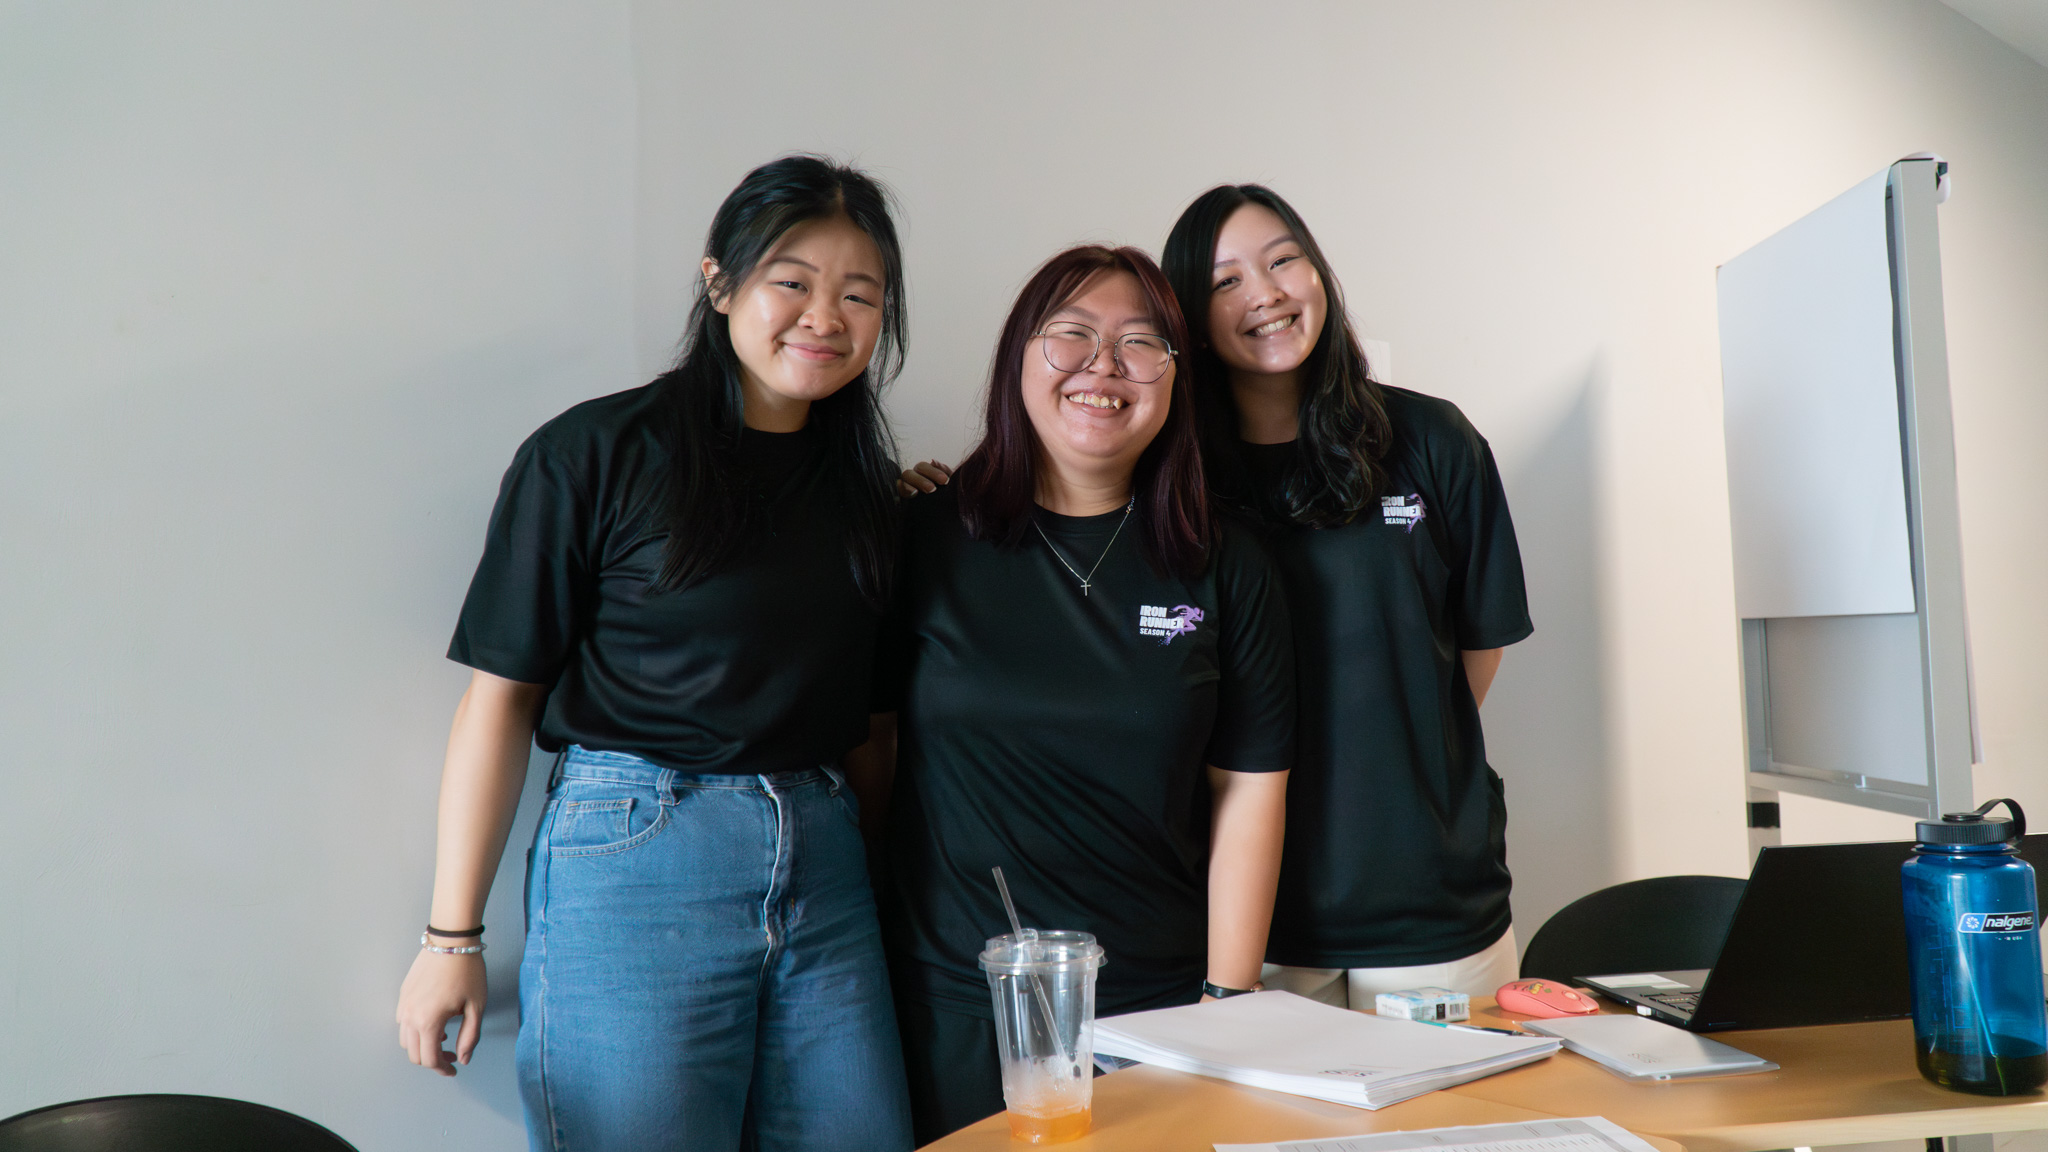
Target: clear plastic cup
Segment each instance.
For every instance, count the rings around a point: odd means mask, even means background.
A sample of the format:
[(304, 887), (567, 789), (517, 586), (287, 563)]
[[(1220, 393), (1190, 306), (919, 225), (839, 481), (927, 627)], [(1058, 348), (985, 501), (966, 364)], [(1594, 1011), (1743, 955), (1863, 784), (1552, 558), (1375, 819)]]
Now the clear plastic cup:
[(1096, 971), (1105, 963), (1103, 948), (1086, 932), (1023, 930), (1021, 934), (991, 938), (979, 959), (991, 987), (1006, 1108), (1013, 1136), (1028, 1143), (1053, 1143), (1078, 1138), (1089, 1129), (1093, 1074), (1092, 1052)]

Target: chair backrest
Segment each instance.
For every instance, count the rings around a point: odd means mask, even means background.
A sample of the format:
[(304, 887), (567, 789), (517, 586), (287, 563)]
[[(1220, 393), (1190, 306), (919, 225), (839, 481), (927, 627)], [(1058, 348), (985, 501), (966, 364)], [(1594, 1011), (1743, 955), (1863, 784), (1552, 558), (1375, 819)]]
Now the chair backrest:
[(0, 1152), (356, 1152), (352, 1146), (324, 1127), (286, 1112), (254, 1103), (207, 1096), (150, 1094), (104, 1097), (49, 1106), (0, 1120)]
[(1520, 975), (1560, 980), (1592, 975), (1712, 968), (1717, 958), (1746, 885), (1743, 879), (1717, 876), (1687, 875), (1652, 878), (1620, 884), (1591, 893), (1553, 914), (1529, 941), (1521, 960)]

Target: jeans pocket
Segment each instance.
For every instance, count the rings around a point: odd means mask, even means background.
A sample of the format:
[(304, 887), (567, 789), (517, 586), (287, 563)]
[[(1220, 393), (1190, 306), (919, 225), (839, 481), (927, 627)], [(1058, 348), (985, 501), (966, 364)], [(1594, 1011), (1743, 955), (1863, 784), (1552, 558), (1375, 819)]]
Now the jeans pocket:
[(548, 836), (548, 847), (551, 857), (585, 856), (625, 851), (645, 842), (658, 833), (668, 820), (668, 806), (651, 797), (613, 797), (562, 800), (554, 815)]

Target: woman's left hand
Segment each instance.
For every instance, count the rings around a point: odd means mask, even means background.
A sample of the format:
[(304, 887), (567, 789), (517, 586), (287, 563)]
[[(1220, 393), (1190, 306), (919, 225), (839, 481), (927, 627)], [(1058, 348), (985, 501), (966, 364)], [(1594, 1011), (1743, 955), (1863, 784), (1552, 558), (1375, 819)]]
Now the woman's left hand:
[(921, 494), (930, 494), (951, 480), (952, 470), (945, 465), (934, 460), (927, 460), (903, 471), (896, 484), (899, 496), (906, 498)]

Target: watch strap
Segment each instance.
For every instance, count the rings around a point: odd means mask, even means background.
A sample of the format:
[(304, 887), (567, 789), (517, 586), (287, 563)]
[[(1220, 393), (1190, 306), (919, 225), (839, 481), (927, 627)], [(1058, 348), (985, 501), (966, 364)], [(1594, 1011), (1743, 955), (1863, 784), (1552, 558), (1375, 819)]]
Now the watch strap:
[(1202, 986), (1203, 994), (1216, 999), (1222, 999), (1264, 990), (1262, 983), (1255, 983), (1253, 987), (1240, 989), (1223, 987), (1210, 982), (1205, 979)]

